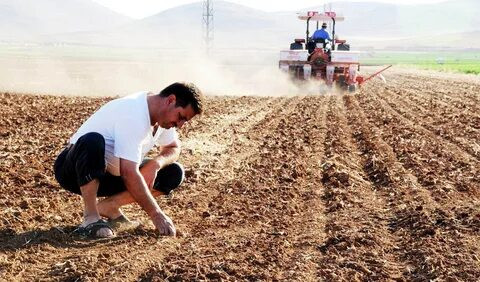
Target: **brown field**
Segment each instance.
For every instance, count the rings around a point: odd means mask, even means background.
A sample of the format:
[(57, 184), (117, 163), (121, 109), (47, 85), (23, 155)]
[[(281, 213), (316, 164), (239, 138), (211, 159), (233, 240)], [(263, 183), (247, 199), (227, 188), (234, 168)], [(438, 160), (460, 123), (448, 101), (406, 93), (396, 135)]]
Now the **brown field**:
[(157, 237), (145, 214), (136, 206), (126, 208), (126, 214), (145, 223), (140, 229), (103, 241), (78, 240), (69, 234), (81, 220), (81, 202), (79, 197), (61, 190), (52, 175), (52, 165), (56, 155), (74, 131), (93, 111), (110, 98), (94, 98), (0, 94), (0, 280), (133, 281), (193, 280), (400, 281), (478, 281), (480, 269), (480, 83), (478, 79), (424, 73), (392, 72), (388, 75), (389, 84), (370, 83), (355, 94), (282, 97), (209, 97), (207, 112), (184, 128), (181, 133), (184, 147), (181, 159), (187, 170), (187, 179), (172, 197), (159, 199), (160, 206), (172, 217), (180, 233), (176, 238)]

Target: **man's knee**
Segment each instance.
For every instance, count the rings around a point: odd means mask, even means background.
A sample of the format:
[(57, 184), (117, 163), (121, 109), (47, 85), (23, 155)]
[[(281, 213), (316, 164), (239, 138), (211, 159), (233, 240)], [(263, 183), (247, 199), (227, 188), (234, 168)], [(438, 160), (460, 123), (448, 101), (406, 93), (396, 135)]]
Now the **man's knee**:
[(105, 147), (105, 140), (103, 136), (99, 133), (95, 132), (90, 132), (80, 137), (77, 141), (75, 145), (84, 147), (85, 149), (89, 151), (97, 152), (99, 151), (104, 153)]
[(105, 158), (105, 139), (101, 134), (94, 132), (90, 132), (80, 137), (71, 149), (71, 158), (74, 164), (77, 184), (80, 187), (104, 175), (106, 169)]
[(155, 180), (154, 189), (168, 195), (171, 191), (180, 186), (183, 181), (185, 177), (184, 167), (179, 163), (175, 162), (165, 167), (158, 172)]
[(105, 162), (104, 158), (105, 148), (105, 138), (100, 134), (95, 132), (91, 132), (80, 137), (74, 145), (70, 145), (63, 150), (56, 159), (54, 166), (55, 177), (61, 186), (66, 189), (77, 194), (80, 194), (80, 186), (82, 186), (97, 178), (105, 172)]

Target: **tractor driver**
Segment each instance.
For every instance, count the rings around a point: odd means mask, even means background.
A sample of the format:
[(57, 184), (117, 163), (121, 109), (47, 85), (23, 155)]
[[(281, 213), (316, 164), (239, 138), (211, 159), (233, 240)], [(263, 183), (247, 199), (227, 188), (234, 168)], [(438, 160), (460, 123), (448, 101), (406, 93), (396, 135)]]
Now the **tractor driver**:
[(313, 40), (315, 41), (319, 41), (319, 42), (323, 41), (324, 44), (326, 40), (331, 41), (332, 41), (328, 32), (326, 29), (327, 28), (327, 24), (325, 23), (323, 23), (321, 29), (315, 31), (312, 37)]

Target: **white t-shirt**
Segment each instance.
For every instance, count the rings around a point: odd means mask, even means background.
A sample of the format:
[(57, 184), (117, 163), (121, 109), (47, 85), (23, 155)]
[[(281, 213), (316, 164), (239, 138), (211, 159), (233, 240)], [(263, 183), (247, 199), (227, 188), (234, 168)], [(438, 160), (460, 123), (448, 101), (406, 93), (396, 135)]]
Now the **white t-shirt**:
[(120, 158), (129, 160), (139, 164), (150, 150), (155, 146), (164, 146), (178, 140), (178, 135), (175, 128), (165, 129), (159, 127), (153, 137), (153, 127), (151, 124), (147, 100), (147, 92), (139, 92), (117, 99), (111, 101), (104, 105), (85, 121), (75, 134), (71, 138), (69, 143), (74, 144), (82, 136), (90, 132), (96, 132), (101, 134), (105, 140), (105, 159), (107, 166), (107, 171), (114, 175), (120, 176)]

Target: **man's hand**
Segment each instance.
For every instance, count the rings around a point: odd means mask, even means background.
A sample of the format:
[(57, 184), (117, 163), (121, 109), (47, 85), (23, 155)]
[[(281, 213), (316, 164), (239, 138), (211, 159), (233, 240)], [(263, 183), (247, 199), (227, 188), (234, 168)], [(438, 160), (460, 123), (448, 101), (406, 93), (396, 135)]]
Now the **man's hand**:
[(176, 236), (176, 231), (172, 221), (168, 216), (164, 214), (153, 197), (145, 181), (138, 168), (136, 163), (125, 159), (120, 159), (120, 171), (125, 184), (128, 190), (134, 199), (151, 218), (155, 226), (162, 235)]
[(162, 213), (158, 213), (152, 217), (152, 221), (159, 232), (160, 235), (171, 236), (176, 236), (176, 229), (172, 221), (166, 214)]

